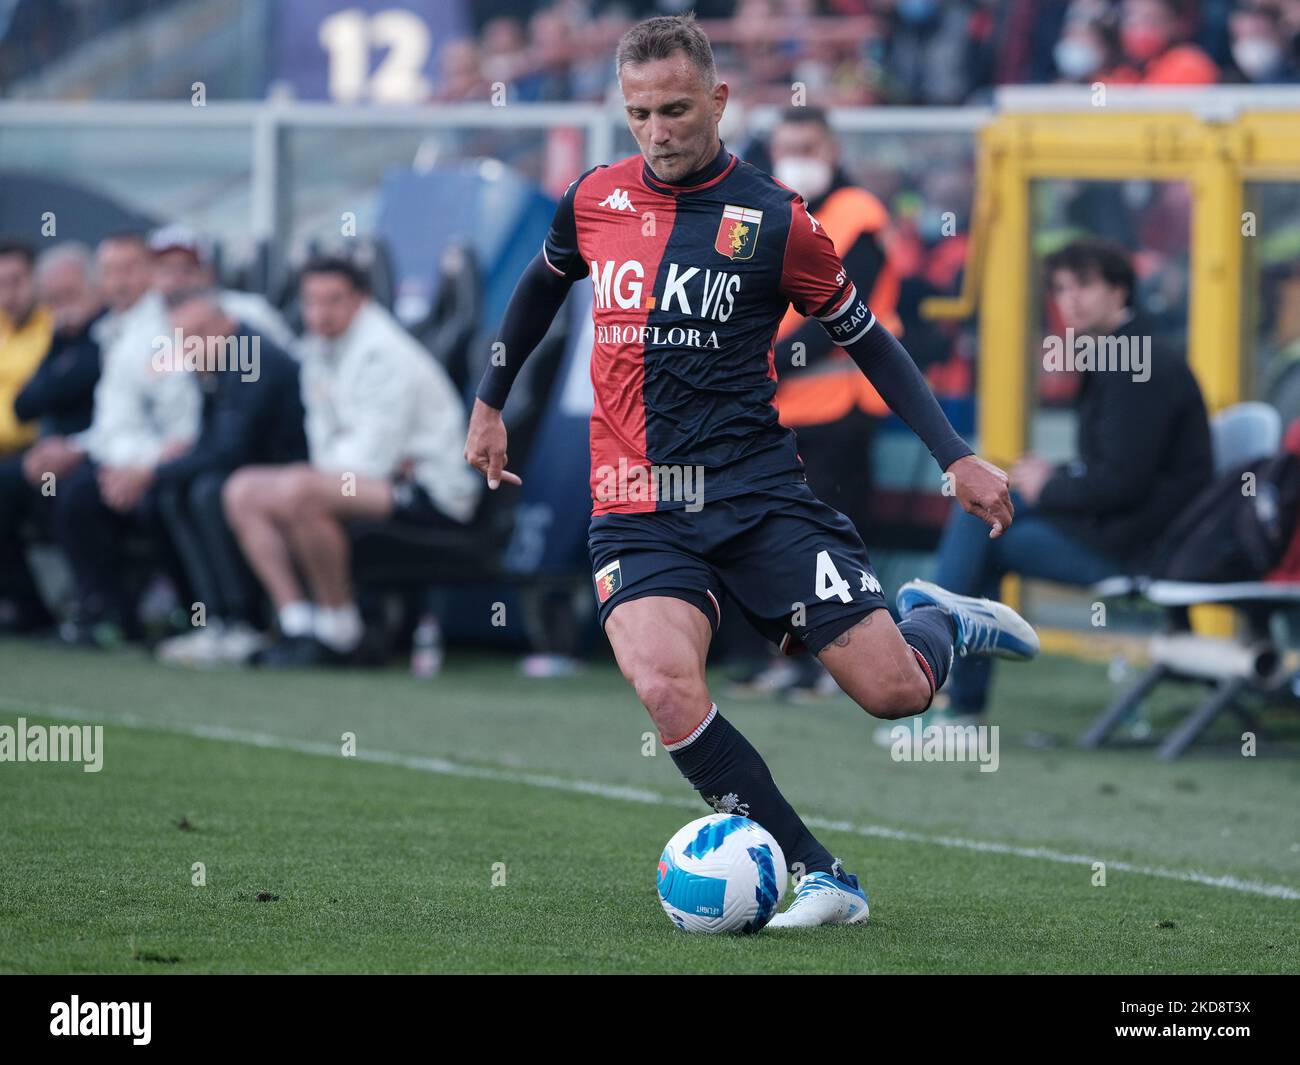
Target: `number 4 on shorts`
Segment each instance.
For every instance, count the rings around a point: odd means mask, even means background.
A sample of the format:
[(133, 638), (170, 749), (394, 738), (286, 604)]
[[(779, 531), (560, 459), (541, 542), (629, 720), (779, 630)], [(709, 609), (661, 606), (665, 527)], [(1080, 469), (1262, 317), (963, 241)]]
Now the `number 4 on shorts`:
[(848, 582), (840, 576), (827, 550), (823, 550), (818, 553), (816, 560), (817, 566), (815, 584), (815, 592), (819, 599), (826, 600), (836, 596), (844, 603), (851, 603), (852, 597)]

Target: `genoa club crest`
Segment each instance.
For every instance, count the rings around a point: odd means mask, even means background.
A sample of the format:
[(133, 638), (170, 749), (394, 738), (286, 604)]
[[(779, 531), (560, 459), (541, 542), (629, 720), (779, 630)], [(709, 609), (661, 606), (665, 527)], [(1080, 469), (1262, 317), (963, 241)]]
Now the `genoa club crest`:
[(603, 604), (622, 587), (620, 561), (616, 560), (601, 568), (595, 575), (594, 580), (599, 603)]
[(762, 211), (734, 205), (726, 205), (715, 241), (715, 249), (732, 260), (752, 258), (762, 217)]

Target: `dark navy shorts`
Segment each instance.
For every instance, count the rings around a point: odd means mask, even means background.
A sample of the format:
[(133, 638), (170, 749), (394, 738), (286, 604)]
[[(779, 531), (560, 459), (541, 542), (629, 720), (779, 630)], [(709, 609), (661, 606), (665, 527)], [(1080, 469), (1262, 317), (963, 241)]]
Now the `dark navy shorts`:
[(869, 613), (885, 606), (882, 590), (857, 531), (847, 518), (815, 497), (805, 482), (793, 482), (711, 502), (698, 511), (672, 510), (630, 514), (612, 513), (591, 518), (589, 544), (601, 627), (617, 604), (646, 596), (667, 596), (695, 604), (708, 618), (716, 634), (723, 594), (730, 595), (762, 635), (792, 654), (801, 644), (815, 654)]

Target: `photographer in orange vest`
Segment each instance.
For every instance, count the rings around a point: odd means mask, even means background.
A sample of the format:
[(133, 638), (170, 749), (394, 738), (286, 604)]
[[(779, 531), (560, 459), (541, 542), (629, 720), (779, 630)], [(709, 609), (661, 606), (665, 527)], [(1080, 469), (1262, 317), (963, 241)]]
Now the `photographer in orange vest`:
[[(778, 329), (775, 364), (780, 381), (776, 398), (782, 424), (795, 429), (812, 491), (852, 519), (862, 535), (866, 536), (871, 477), (869, 458), (873, 419), (888, 415), (888, 407), (844, 350), (833, 345), (819, 324), (789, 308)], [(897, 313), (899, 279), (887, 260), (883, 239), (889, 220), (885, 207), (874, 195), (855, 185), (839, 165), (839, 146), (824, 112), (817, 107), (787, 109), (770, 137), (773, 176), (805, 197), (811, 213), (830, 236), (850, 276), (881, 323), (898, 337), (903, 333)]]

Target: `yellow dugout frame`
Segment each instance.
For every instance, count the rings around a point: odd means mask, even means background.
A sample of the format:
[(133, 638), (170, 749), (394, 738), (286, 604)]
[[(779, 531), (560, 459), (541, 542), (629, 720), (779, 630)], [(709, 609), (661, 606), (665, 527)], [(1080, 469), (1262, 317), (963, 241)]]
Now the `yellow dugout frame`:
[[(1000, 114), (980, 130), (970, 252), (961, 292), (956, 298), (926, 300), (921, 312), (935, 318), (966, 318), (979, 311), (978, 439), (981, 453), (998, 462), (1011, 462), (1025, 451), (1030, 397), (1029, 327), (1038, 265), (1031, 253), (1031, 182), (1047, 179), (1113, 181), (1140, 180), (1185, 182), (1191, 190), (1188, 358), (1212, 414), (1243, 398), (1243, 242), (1254, 238), (1242, 234), (1248, 181), (1300, 181), (1300, 112), (1257, 111), (1218, 121), (1179, 111), (1112, 112), (1098, 106), (1087, 111)], [(1097, 657), (1099, 642), (1057, 629), (1043, 633), (1045, 648)], [(1228, 610), (1197, 607), (1192, 614), (1199, 632), (1226, 634), (1232, 629)], [(1018, 581), (1010, 577), (1003, 592), (1011, 602), (1019, 601)]]

